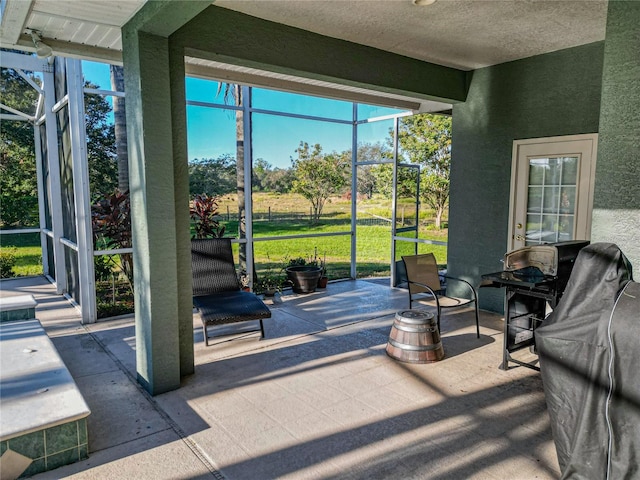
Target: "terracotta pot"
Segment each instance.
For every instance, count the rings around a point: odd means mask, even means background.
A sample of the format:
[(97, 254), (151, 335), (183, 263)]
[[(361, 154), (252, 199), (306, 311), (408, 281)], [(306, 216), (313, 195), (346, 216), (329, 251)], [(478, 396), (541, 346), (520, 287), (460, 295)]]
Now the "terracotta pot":
[(320, 288), (326, 288), (328, 283), (328, 277), (324, 276), (321, 276), (318, 280), (317, 287)]

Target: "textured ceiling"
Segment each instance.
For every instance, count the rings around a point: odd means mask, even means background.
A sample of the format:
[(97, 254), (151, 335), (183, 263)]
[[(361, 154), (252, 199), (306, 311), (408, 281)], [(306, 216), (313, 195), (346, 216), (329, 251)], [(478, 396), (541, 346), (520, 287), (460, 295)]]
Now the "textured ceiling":
[[(420, 7), (412, 4), (411, 0), (216, 0), (215, 5), (264, 19), (437, 64), (468, 70), (541, 54), (605, 39), (607, 0), (438, 0), (433, 5)], [(34, 50), (33, 42), (27, 33), (29, 29), (41, 31), (44, 41), (53, 48), (54, 54), (119, 63), (121, 59), (121, 28), (148, 0), (2, 0), (2, 27), (0, 31), (0, 42), (3, 47)], [(252, 71), (239, 72), (234, 66), (208, 65), (191, 58), (187, 67), (196, 70), (199, 76), (206, 76), (206, 68), (216, 72), (214, 78), (252, 82), (257, 85), (290, 88), (296, 79)], [(298, 80), (306, 89), (315, 88), (319, 94), (330, 95), (327, 85)], [(426, 105), (422, 102), (421, 110), (437, 111), (443, 108), (441, 104)], [(401, 99), (404, 106), (416, 99)], [(342, 91), (348, 90), (343, 86), (333, 86)], [(364, 93), (352, 91), (351, 95)]]
[[(473, 69), (605, 39), (607, 0), (439, 0), (431, 6), (414, 6), (410, 0), (216, 0), (215, 5), (261, 18), (438, 64), (465, 69)], [(119, 58), (121, 46), (120, 29), (144, 4), (145, 0), (5, 0), (2, 18), (1, 40), (5, 48), (21, 42), (21, 46), (29, 47), (30, 38), (24, 36), (25, 29), (35, 29), (43, 32), (43, 38), (53, 41), (54, 51), (101, 56), (111, 60)]]
[(598, 0), (439, 0), (431, 6), (414, 6), (410, 0), (335, 0), (331, 1), (311, 0), (296, 1), (288, 0), (217, 0), (216, 5), (254, 16), (336, 38), (342, 39), (442, 65), (465, 69), (473, 69), (601, 40), (605, 37), (607, 1)]

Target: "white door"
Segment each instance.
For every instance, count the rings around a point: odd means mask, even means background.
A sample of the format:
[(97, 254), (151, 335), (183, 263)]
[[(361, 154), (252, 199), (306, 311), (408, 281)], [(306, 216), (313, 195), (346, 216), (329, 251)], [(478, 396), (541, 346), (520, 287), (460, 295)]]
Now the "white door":
[(530, 245), (575, 240), (589, 240), (590, 236), (597, 147), (597, 134), (585, 134), (514, 141), (512, 167), (509, 238), (508, 251)]

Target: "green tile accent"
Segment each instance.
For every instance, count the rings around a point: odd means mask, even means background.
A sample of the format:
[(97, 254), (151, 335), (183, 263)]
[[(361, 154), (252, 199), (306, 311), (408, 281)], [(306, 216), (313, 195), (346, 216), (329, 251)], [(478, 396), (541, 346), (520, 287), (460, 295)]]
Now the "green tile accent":
[(71, 463), (75, 462), (79, 460), (79, 452), (77, 447), (52, 455), (46, 457), (46, 466), (47, 470), (51, 470)]
[(44, 458), (33, 461), (29, 467), (25, 470), (19, 478), (23, 478), (32, 476), (42, 472), (46, 471), (46, 463)]
[(89, 455), (88, 454), (88, 445), (86, 444), (84, 445), (80, 445), (79, 450), (79, 459), (82, 460), (87, 459)]
[(44, 432), (41, 429), (40, 431), (34, 432), (8, 440), (8, 446), (14, 451), (32, 459), (37, 459), (45, 456)]
[(78, 426), (76, 421), (50, 428), (45, 430), (46, 444), (46, 453), (47, 457), (53, 454), (67, 450), (71, 448), (78, 448)]
[(78, 444), (81, 445), (86, 444), (88, 443), (87, 424), (86, 419), (82, 419), (77, 421), (78, 427)]
[(27, 477), (84, 459), (88, 458), (88, 439), (86, 418), (76, 421), (24, 435), (0, 443), (0, 455), (10, 448), (15, 451), (34, 460), (27, 470), (19, 478)]
[(4, 311), (0, 312), (0, 323), (4, 322), (24, 320), (29, 320), (35, 318), (35, 308), (27, 308), (25, 309), (21, 309), (9, 311)]

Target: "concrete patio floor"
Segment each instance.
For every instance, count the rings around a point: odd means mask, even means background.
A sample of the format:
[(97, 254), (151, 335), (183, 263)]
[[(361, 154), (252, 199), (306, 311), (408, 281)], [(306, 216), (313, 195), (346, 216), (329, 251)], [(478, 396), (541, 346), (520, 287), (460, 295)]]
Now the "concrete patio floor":
[(331, 283), (326, 290), (306, 295), (283, 294), (283, 302), (272, 306), (273, 318), (265, 321), (266, 338), (260, 341), (258, 333), (246, 333), (214, 339), (213, 346), (205, 347), (199, 321), (194, 317), (196, 373), (184, 379), (181, 389), (151, 398), (136, 382), (134, 322), (130, 317), (81, 326), (78, 312), (41, 277), (1, 282), (2, 295), (33, 293), (39, 303), (36, 313), (72, 374), (93, 414), (88, 417), (89, 459), (32, 477), (38, 479), (252, 479), (552, 479), (560, 475), (539, 373), (522, 367), (501, 371), (502, 319), (496, 315), (481, 311), (481, 339), (476, 339), (473, 312), (447, 313), (442, 320), (442, 336), (446, 357), (440, 362), (416, 365), (398, 362), (384, 353), (395, 312), (407, 308), (407, 292), (390, 288), (383, 282), (362, 280)]

